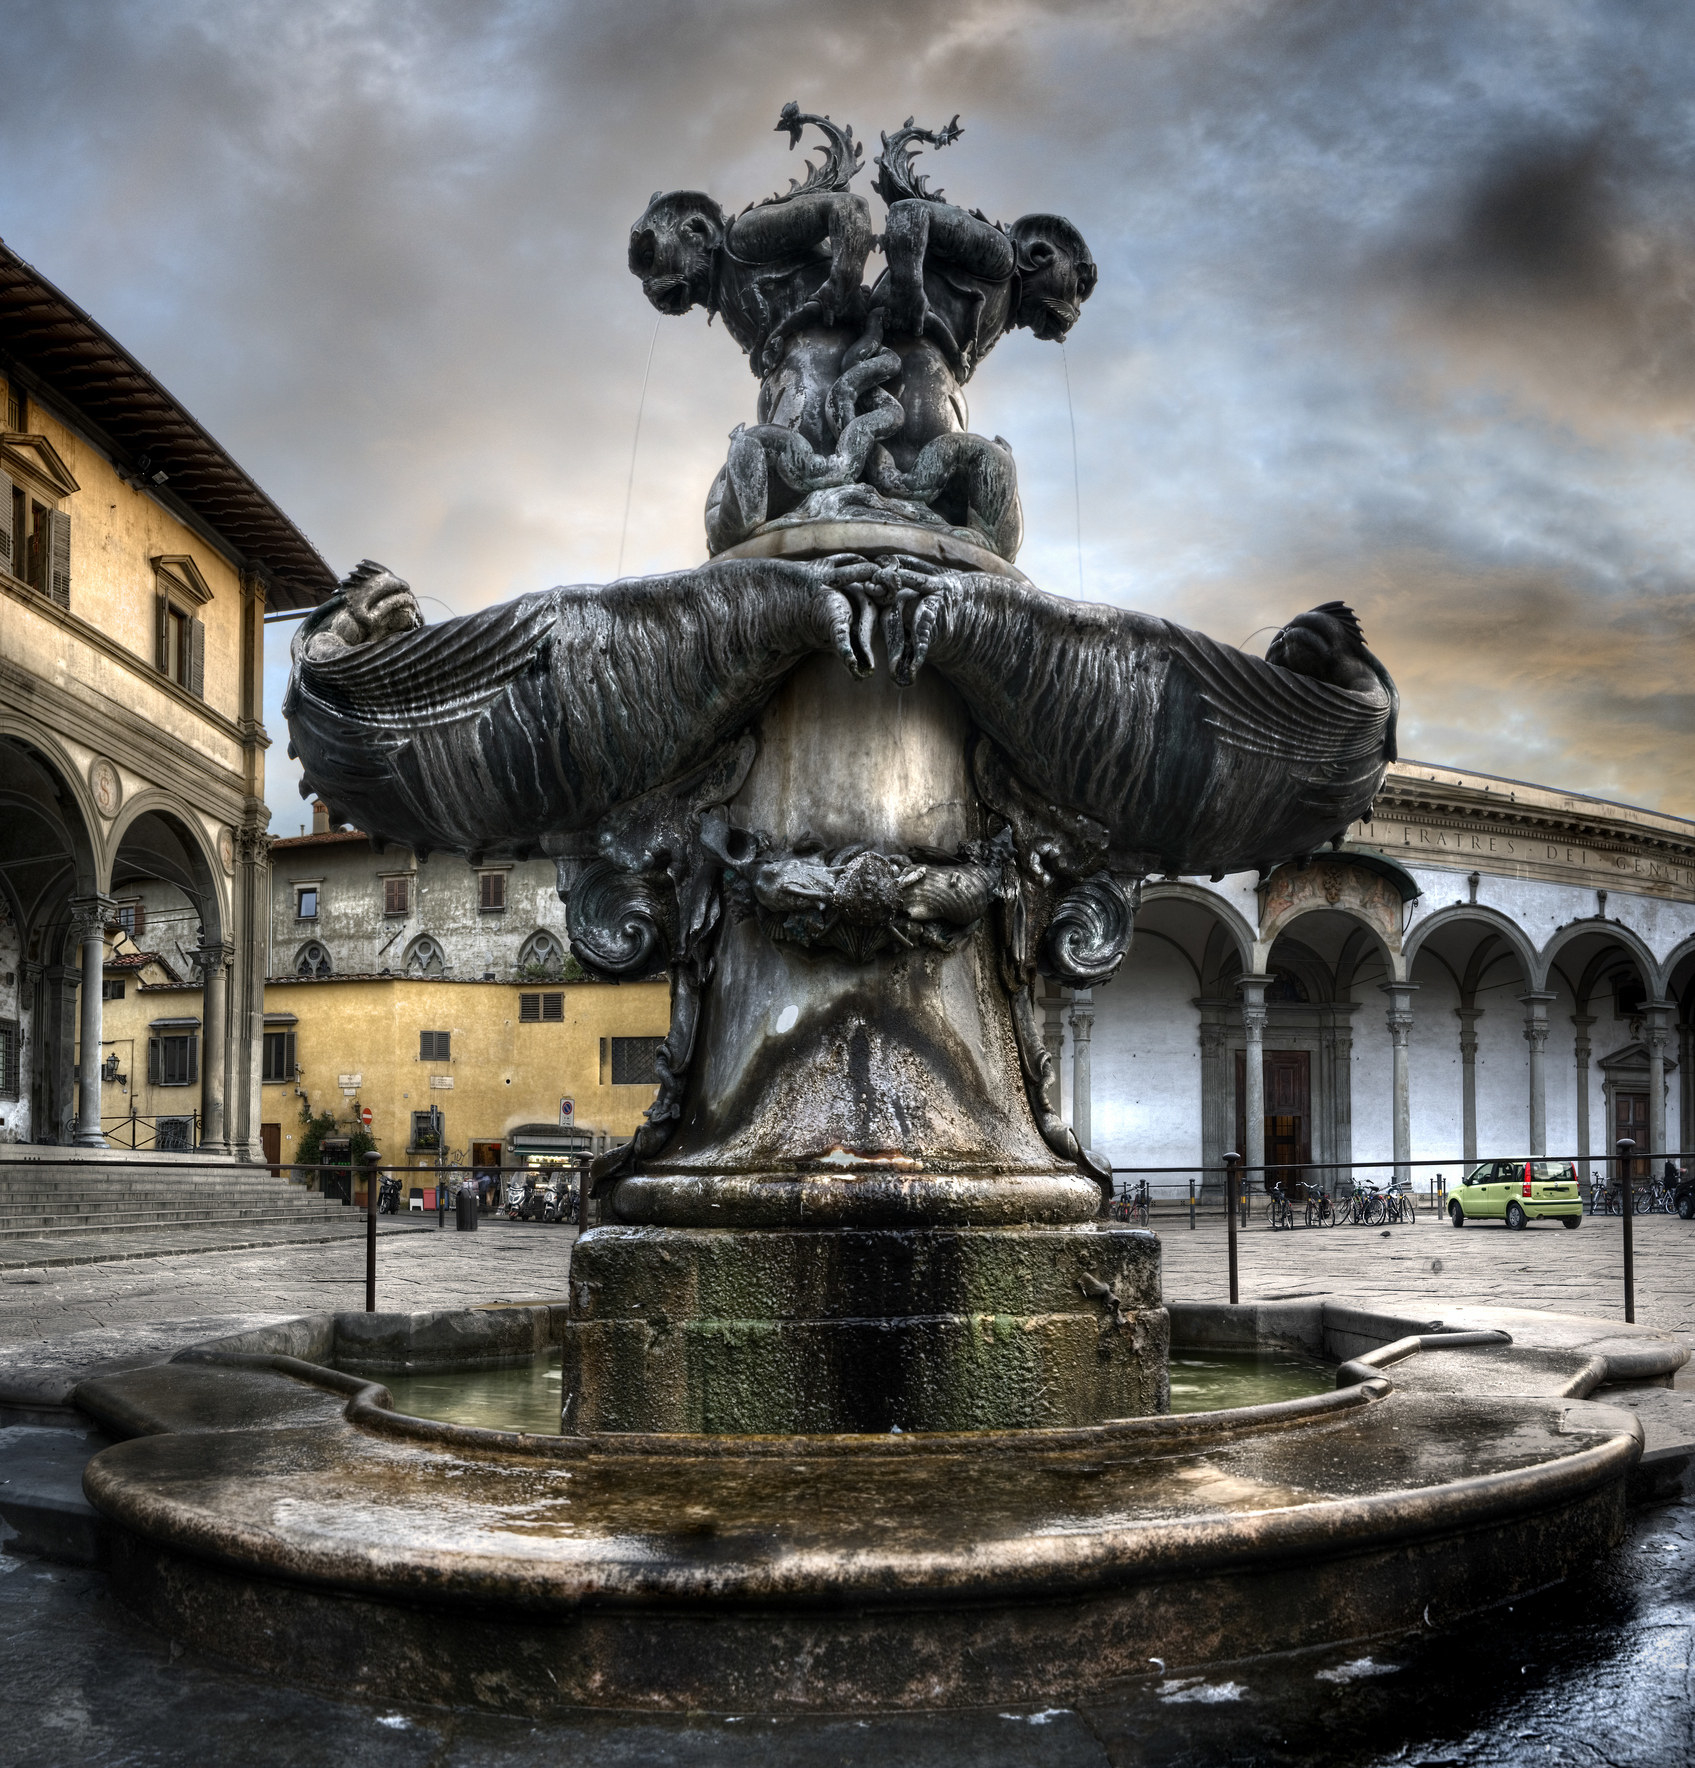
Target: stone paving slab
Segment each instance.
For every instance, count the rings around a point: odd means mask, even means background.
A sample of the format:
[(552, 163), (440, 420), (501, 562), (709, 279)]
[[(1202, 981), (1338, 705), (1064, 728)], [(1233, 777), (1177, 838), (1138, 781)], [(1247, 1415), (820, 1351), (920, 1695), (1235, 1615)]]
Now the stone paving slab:
[[(46, 1235), (0, 1241), (0, 1271), (56, 1268), (288, 1245), (320, 1245), (355, 1237), (362, 1243), (367, 1230), (362, 1212), (357, 1220), (278, 1223), (273, 1226), (236, 1224), (225, 1227), (208, 1227), (191, 1224), (104, 1232), (97, 1235)], [(378, 1238), (407, 1233), (435, 1232), (435, 1224), (385, 1217), (379, 1219)]]
[[(128, 1328), (212, 1317), (201, 1338), (244, 1328), (220, 1322), (234, 1315), (255, 1321), (364, 1306), (364, 1236), (355, 1234), (330, 1243), (284, 1243), (253, 1249), (183, 1252), (180, 1256), (57, 1267), (37, 1266), (0, 1270), (0, 1345), (48, 1345), (74, 1334), (109, 1330), (117, 1343)], [(413, 1312), (507, 1301), (563, 1301), (573, 1228), (484, 1218), (476, 1232), (462, 1234), (453, 1228), (404, 1231), (378, 1239), (378, 1307), (385, 1311)]]
[[(1517, 1233), (1492, 1223), (1454, 1230), (1444, 1218), (1423, 1214), (1415, 1225), (1270, 1230), (1256, 1212), (1239, 1239), (1240, 1296), (1243, 1301), (1296, 1298), (1311, 1295), (1367, 1299), (1424, 1314), (1443, 1305), (1508, 1306), (1623, 1320), (1622, 1217), (1587, 1217), (1576, 1232), (1543, 1221)], [(1636, 1324), (1672, 1332), (1695, 1345), (1695, 1226), (1672, 1215), (1635, 1216)], [(1227, 1232), (1221, 1217), (1204, 1218), (1192, 1233), (1183, 1218), (1155, 1216), (1153, 1224), (1162, 1241), (1164, 1289), (1167, 1299), (1228, 1300)]]

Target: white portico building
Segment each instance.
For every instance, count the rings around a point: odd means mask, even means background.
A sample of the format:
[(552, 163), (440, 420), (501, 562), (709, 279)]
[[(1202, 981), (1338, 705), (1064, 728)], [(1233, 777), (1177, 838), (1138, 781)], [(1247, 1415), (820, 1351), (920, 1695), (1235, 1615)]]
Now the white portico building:
[[(1237, 1147), (1251, 1165), (1426, 1160), (1462, 1161), (1527, 1153), (1599, 1157), (1627, 1134), (1644, 1157), (1689, 1148), (1695, 1128), (1690, 1056), (1695, 1007), (1695, 822), (1578, 795), (1414, 761), (1392, 765), (1370, 822), (1353, 826), (1343, 847), (1268, 875), (1148, 880), (1129, 957), (1110, 984), (1074, 996), (1051, 988), (1043, 1005), (1067, 1111), (1086, 1144), (1117, 1167), (1217, 1168), (1223, 1152)], [(1186, 1173), (1154, 1180), (1155, 1195), (1186, 1193)]]

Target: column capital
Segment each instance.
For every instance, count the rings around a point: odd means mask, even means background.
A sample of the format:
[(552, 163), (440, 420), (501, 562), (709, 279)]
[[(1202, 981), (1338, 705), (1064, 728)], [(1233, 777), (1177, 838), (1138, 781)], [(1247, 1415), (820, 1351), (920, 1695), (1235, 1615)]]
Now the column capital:
[(71, 928), (79, 944), (87, 943), (97, 935), (103, 935), (106, 927), (116, 916), (115, 900), (98, 892), (71, 898), (69, 902)]
[(212, 942), (197, 944), (189, 953), (194, 960), (203, 982), (214, 973), (220, 974), (226, 970), (234, 959), (234, 945), (228, 942)]
[(1250, 972), (1243, 975), (1239, 980), (1243, 1026), (1251, 1042), (1261, 1041), (1268, 1022), (1268, 1011), (1265, 997), (1267, 988), (1274, 979), (1268, 974)]
[(1528, 990), (1516, 997), (1526, 1006), (1529, 1013), (1534, 1014), (1539, 1011), (1545, 1015), (1547, 1006), (1558, 1000), (1557, 992), (1548, 990)]
[(1417, 988), (1416, 984), (1395, 982), (1379, 985), (1391, 999), (1385, 1014), (1385, 1021), (1395, 1047), (1402, 1050), (1407, 1048), (1413, 1021), (1410, 996)]

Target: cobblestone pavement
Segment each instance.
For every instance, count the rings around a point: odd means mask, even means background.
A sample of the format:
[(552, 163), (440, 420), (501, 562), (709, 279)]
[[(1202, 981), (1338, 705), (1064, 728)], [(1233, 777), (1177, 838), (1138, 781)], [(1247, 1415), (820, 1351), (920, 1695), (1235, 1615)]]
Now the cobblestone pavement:
[[(1239, 1238), (1240, 1291), (1244, 1300), (1328, 1293), (1429, 1307), (1465, 1303), (1530, 1307), (1622, 1318), (1622, 1219), (1591, 1216), (1576, 1233), (1545, 1222), (1517, 1234), (1492, 1224), (1456, 1230), (1427, 1213), (1415, 1225), (1383, 1230), (1361, 1227), (1271, 1232), (1257, 1216)], [(0, 1270), (0, 1343), (41, 1342), (85, 1330), (220, 1314), (290, 1314), (363, 1305), (363, 1240), (357, 1236), (324, 1244), (291, 1244), (72, 1266)], [(417, 1311), (506, 1300), (564, 1299), (572, 1228), (486, 1219), (474, 1235), (430, 1229), (388, 1234), (379, 1241), (378, 1305), (384, 1310)], [(1695, 1337), (1695, 1225), (1668, 1215), (1634, 1218), (1638, 1323)], [(1224, 1299), (1228, 1294), (1226, 1234), (1222, 1218), (1204, 1219), (1193, 1233), (1182, 1216), (1155, 1216), (1162, 1243), (1166, 1294), (1175, 1299)]]
[[(1239, 1239), (1240, 1297), (1246, 1301), (1324, 1294), (1417, 1305), (1420, 1310), (1461, 1303), (1521, 1307), (1623, 1319), (1622, 1217), (1588, 1216), (1574, 1233), (1549, 1220), (1514, 1233), (1500, 1224), (1474, 1224), (1457, 1232), (1441, 1217), (1422, 1212), (1416, 1223), (1384, 1230), (1365, 1226), (1271, 1231), (1256, 1210)], [(1672, 1215), (1633, 1217), (1637, 1324), (1678, 1333), (1695, 1343), (1695, 1226)], [(1228, 1300), (1227, 1232), (1221, 1216), (1205, 1220), (1191, 1233), (1184, 1217), (1156, 1215), (1152, 1224), (1161, 1235), (1165, 1294), (1181, 1300)]]
[[(52, 1234), (0, 1241), (0, 1270), (59, 1267), (285, 1245), (321, 1244), (353, 1237), (362, 1243), (367, 1229), (363, 1212), (349, 1211), (345, 1219), (291, 1224), (198, 1226), (192, 1224), (129, 1229), (115, 1232)], [(434, 1219), (379, 1217), (379, 1237), (436, 1230)]]
[[(287, 1315), (364, 1306), (364, 1237), (354, 1236), (322, 1244), (292, 1244), (60, 1267), (0, 1269), (0, 1344), (40, 1344), (72, 1333), (211, 1315)], [(573, 1230), (563, 1226), (508, 1222), (490, 1217), (473, 1233), (416, 1229), (379, 1237), (377, 1306), (384, 1311), (418, 1311), (506, 1300), (563, 1299)]]

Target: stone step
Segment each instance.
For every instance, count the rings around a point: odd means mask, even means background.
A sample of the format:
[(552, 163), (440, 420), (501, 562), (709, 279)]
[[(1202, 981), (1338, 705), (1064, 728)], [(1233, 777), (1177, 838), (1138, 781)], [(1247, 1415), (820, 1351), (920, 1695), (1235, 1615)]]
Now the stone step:
[(13, 1245), (26, 1241), (44, 1246), (62, 1242), (81, 1241), (117, 1234), (159, 1231), (189, 1232), (201, 1229), (225, 1228), (261, 1231), (270, 1229), (307, 1230), (322, 1227), (336, 1228), (347, 1222), (351, 1231), (363, 1218), (356, 1212), (348, 1212), (344, 1217), (284, 1218), (255, 1215), (239, 1217), (207, 1216), (179, 1222), (148, 1220), (83, 1226), (43, 1228), (36, 1226), (0, 1228), (0, 1244)]

